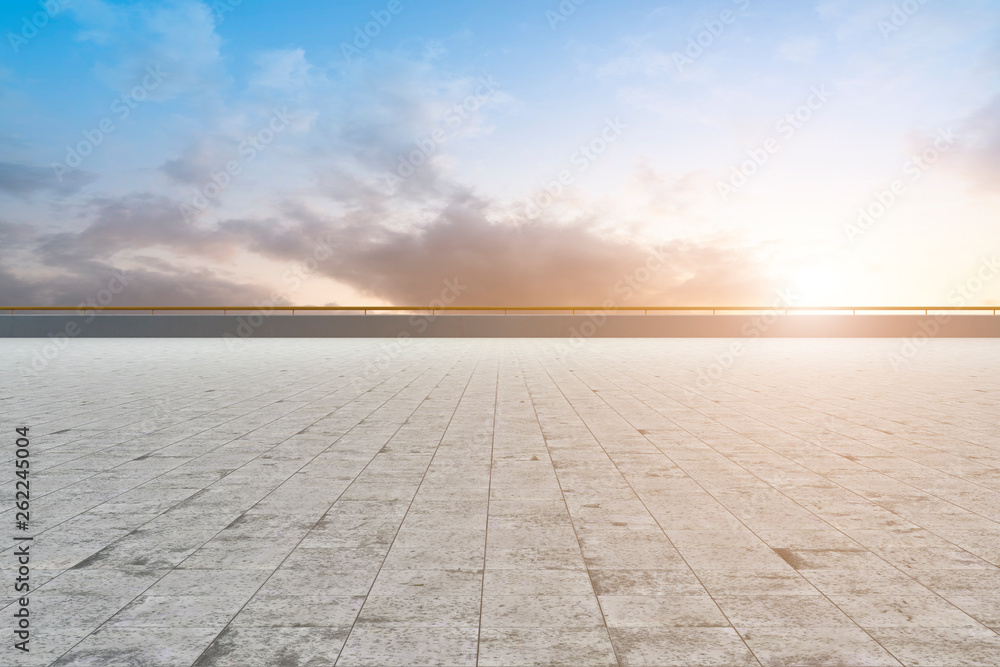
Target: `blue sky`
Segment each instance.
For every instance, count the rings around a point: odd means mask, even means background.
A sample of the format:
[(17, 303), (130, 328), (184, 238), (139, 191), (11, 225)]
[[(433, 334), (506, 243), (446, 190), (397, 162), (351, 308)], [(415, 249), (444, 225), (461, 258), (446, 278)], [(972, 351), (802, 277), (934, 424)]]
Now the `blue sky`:
[[(971, 292), (955, 290), (982, 275), (1000, 249), (1000, 2), (982, 0), (630, 2), (304, 2), (119, 2), (53, 0), (6, 3), (0, 11), (0, 245), (0, 300), (7, 304), (76, 305), (98, 294), (118, 272), (128, 277), (116, 305), (429, 304), (451, 279), (463, 285), (460, 301), (467, 304), (768, 304), (792, 294), (798, 305), (994, 304), (1000, 301), (1000, 276)], [(614, 288), (652, 255), (664, 258), (663, 267), (625, 293)]]

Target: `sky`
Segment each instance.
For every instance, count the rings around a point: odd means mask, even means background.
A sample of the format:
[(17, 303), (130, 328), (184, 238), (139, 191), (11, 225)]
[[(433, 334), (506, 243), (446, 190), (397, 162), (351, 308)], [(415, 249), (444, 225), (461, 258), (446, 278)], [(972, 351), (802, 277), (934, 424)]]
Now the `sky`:
[(82, 303), (125, 306), (426, 305), (441, 301), (470, 306), (883, 305), (994, 305), (1000, 296), (1000, 0), (709, 0), (668, 2), (580, 0), (281, 2), (262, 0), (116, 2), (101, 0), (6, 1), (0, 16), (0, 306), (76, 306)]

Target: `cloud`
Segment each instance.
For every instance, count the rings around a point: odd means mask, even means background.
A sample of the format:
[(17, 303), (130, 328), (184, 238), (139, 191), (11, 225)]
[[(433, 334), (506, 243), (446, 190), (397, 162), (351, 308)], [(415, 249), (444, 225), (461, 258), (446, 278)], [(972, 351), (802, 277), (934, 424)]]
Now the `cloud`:
[[(330, 251), (315, 272), (375, 300), (407, 305), (425, 304), (440, 295), (446, 279), (468, 286), (461, 299), (468, 305), (595, 305), (612, 298), (621, 305), (762, 302), (773, 292), (755, 249), (725, 237), (650, 245), (631, 232), (628, 224), (568, 196), (555, 217), (524, 220), (522, 205), (502, 201), (463, 185), (438, 158), (450, 150), (447, 142), (389, 197), (380, 180), (437, 128), (449, 131), (449, 140), (474, 139), (489, 131), (483, 119), (491, 108), (511, 103), (501, 92), (473, 111), (455, 128), (446, 115), (480, 86), (478, 77), (445, 75), (431, 64), (373, 52), (363, 61), (326, 70), (310, 64), (301, 48), (263, 53), (245, 96), (201, 124), (196, 138), (161, 164), (160, 171), (172, 180), (169, 191), (96, 197), (74, 209), (77, 228), (20, 240), (27, 262), (11, 275), (9, 297), (20, 302), (75, 305), (104, 287), (116, 266), (139, 266), (117, 305), (222, 305), (256, 302), (280, 288), (250, 274), (244, 263), (248, 253), (278, 264), (300, 263), (314, 256), (324, 242)], [(226, 198), (253, 202), (252, 213), (216, 220), (226, 206), (219, 200), (196, 222), (181, 217), (179, 184), (199, 185), (211, 169), (218, 169), (271, 95), (283, 95), (283, 84), (295, 84), (295, 117), (311, 119), (302, 130), (283, 135), (254, 167), (268, 169), (263, 189), (251, 191), (257, 174), (241, 175), (225, 193)], [(705, 186), (698, 175), (664, 176), (647, 167), (636, 174), (637, 202), (655, 215), (685, 216)], [(128, 18), (154, 36), (149, 48), (163, 53), (186, 43), (175, 30), (169, 40), (150, 28), (152, 9)], [(169, 5), (182, 24), (206, 27), (212, 20), (188, 3)], [(190, 38), (207, 46), (189, 62), (215, 62), (213, 40), (196, 30)], [(625, 281), (643, 276), (653, 253), (663, 258), (664, 267), (632, 287)], [(109, 68), (121, 71), (141, 48)], [(242, 270), (246, 284), (229, 277)]]
[[(633, 304), (749, 303), (766, 301), (773, 289), (751, 251), (719, 241), (700, 243), (680, 240), (654, 248), (636, 239), (611, 234), (599, 220), (585, 219), (569, 224), (546, 221), (495, 221), (503, 215), (492, 202), (468, 192), (458, 192), (431, 222), (415, 228), (397, 230), (359, 213), (341, 221), (325, 223), (315, 216), (299, 215), (298, 224), (282, 227), (246, 221), (225, 222), (225, 230), (247, 247), (274, 260), (296, 262), (313, 255), (321, 239), (330, 247), (331, 257), (319, 264), (319, 272), (374, 298), (404, 305), (421, 305), (438, 296), (446, 280), (456, 280), (467, 287), (461, 298), (464, 305), (508, 306), (513, 305), (595, 305), (614, 298), (620, 305)], [(665, 266), (639, 288), (626, 290), (624, 280), (641, 272), (654, 253), (664, 259)]]
[(204, 182), (215, 162), (209, 161), (205, 152), (197, 147), (178, 158), (167, 161), (161, 165), (160, 170), (179, 183), (196, 185)]
[(970, 115), (962, 124), (957, 133), (960, 145), (960, 158), (969, 178), (977, 188), (993, 191), (1000, 190), (1000, 95), (986, 106)]
[(37, 300), (44, 287), (35, 280), (24, 280), (15, 275), (4, 266), (4, 262), (0, 259), (0, 304), (10, 306), (28, 306), (36, 304), (53, 305), (57, 304)]
[(77, 41), (88, 41), (103, 45), (112, 41), (115, 30), (121, 27), (123, 22), (123, 17), (119, 9), (102, 0), (75, 0), (66, 6), (67, 11), (72, 14), (80, 27), (80, 31), (76, 35)]
[(779, 44), (778, 49), (778, 54), (784, 59), (796, 63), (803, 63), (811, 61), (820, 51), (821, 43), (819, 39), (802, 36), (798, 36)]
[(304, 49), (283, 49), (269, 51), (258, 55), (254, 60), (259, 70), (250, 78), (251, 85), (282, 90), (294, 89), (305, 85), (308, 81), (312, 67), (305, 57)]
[(843, 41), (868, 37), (880, 37), (878, 31), (878, 23), (892, 12), (892, 2), (884, 0), (824, 0), (815, 6), (815, 10), (822, 20), (833, 24), (837, 39)]
[[(2, 229), (36, 259), (33, 281), (13, 275), (3, 294), (14, 303), (73, 305), (102, 288), (116, 266), (140, 263), (120, 305), (207, 305), (253, 303), (281, 288), (267, 283), (241, 284), (220, 277), (236, 253), (251, 253), (289, 267), (315, 257), (321, 259), (315, 273), (349, 286), (375, 300), (404, 305), (423, 305), (440, 294), (446, 281), (454, 280), (465, 286), (460, 302), (466, 305), (552, 305), (589, 306), (612, 299), (619, 305), (686, 305), (706, 303), (746, 304), (764, 302), (774, 290), (760, 261), (760, 248), (748, 248), (723, 237), (701, 241), (674, 241), (653, 246), (612, 227), (600, 216), (580, 217), (568, 223), (546, 219), (524, 220), (508, 206), (453, 185), (447, 199), (427, 221), (418, 225), (395, 225), (376, 209), (359, 208), (334, 218), (316, 214), (298, 205), (288, 206), (280, 218), (233, 219), (208, 228), (182, 219), (173, 200), (148, 194), (100, 200), (90, 206), (91, 223), (81, 231), (27, 236), (23, 228), (9, 225)], [(682, 177), (672, 185), (682, 194), (687, 186)], [(646, 273), (654, 256), (663, 267)], [(142, 260), (144, 249), (156, 250), (155, 255)]]
[(617, 79), (639, 74), (652, 78), (665, 74), (677, 75), (680, 70), (674, 53), (664, 51), (638, 43), (633, 43), (625, 54), (617, 56), (597, 67), (594, 73), (601, 79)]
[(27, 198), (38, 192), (50, 192), (54, 194), (64, 196), (74, 194), (87, 185), (97, 180), (98, 176), (90, 172), (82, 171), (74, 171), (64, 174), (61, 180), (57, 177), (52, 169), (24, 164), (8, 162), (0, 162), (0, 192), (23, 198)]
[[(159, 171), (170, 178), (170, 185), (203, 186), (230, 161), (240, 161), (246, 173), (241, 173), (213, 204), (221, 208), (228, 202), (251, 195), (255, 200), (281, 201), (289, 187), (349, 206), (358, 198), (357, 192), (377, 181), (383, 199), (386, 193), (386, 177), (435, 132), (444, 132), (447, 140), (434, 146), (434, 155), (399, 187), (414, 196), (433, 193), (453, 144), (482, 137), (491, 131), (485, 119), (494, 108), (507, 108), (516, 103), (502, 90), (495, 90), (481, 100), (472, 97), (489, 77), (443, 74), (427, 63), (381, 54), (332, 70), (308, 63), (302, 50), (271, 51), (257, 59), (263, 73), (241, 96), (191, 130), (191, 138), (173, 150), (169, 158), (160, 163)], [(292, 117), (290, 126), (263, 149), (246, 158), (246, 141), (259, 133), (273, 117), (275, 108), (286, 108)], [(308, 72), (306, 82), (290, 91), (276, 88), (289, 71), (294, 80), (298, 73)], [(254, 178), (263, 174), (269, 174), (263, 193)], [(372, 200), (364, 193), (366, 206)]]
[[(91, 302), (112, 285), (119, 292), (109, 305), (127, 307), (215, 305), (251, 305), (267, 301), (271, 291), (259, 285), (237, 283), (221, 278), (210, 269), (158, 271), (137, 269), (121, 272), (109, 264), (93, 263), (75, 270), (66, 270), (41, 278), (33, 276), (30, 280), (20, 277), (0, 260), (0, 304), (22, 306), (51, 306), (72, 307)], [(124, 281), (124, 290), (117, 286)], [(288, 305), (285, 301), (275, 305)], [(125, 280), (115, 279), (123, 275)]]
[[(144, 193), (97, 198), (77, 210), (83, 228), (37, 237), (29, 250), (44, 277), (29, 296), (37, 303), (65, 302), (96, 290), (112, 267), (147, 257), (128, 297), (131, 302), (161, 305), (213, 305), (243, 302), (279, 287), (259, 282), (248, 286), (224, 280), (234, 258), (251, 253), (276, 263), (300, 263), (315, 255), (322, 240), (331, 250), (315, 273), (352, 288), (371, 299), (406, 305), (424, 304), (440, 295), (446, 279), (467, 285), (462, 302), (475, 305), (595, 305), (614, 298), (620, 305), (758, 302), (772, 293), (754, 252), (726, 238), (670, 243), (654, 248), (630, 233), (627, 226), (581, 201), (560, 207), (559, 218), (523, 219), (523, 204), (503, 202), (464, 185), (433, 159), (402, 183), (394, 197), (387, 196), (379, 180), (443, 122), (446, 112), (476, 89), (476, 78), (443, 76), (428, 64), (375, 54), (306, 89), (305, 107), (327, 108), (303, 136), (282, 137), (281, 152), (267, 152), (268, 166), (302, 164), (310, 180), (295, 193), (273, 187), (255, 195), (264, 205), (253, 215), (214, 221), (215, 208), (195, 222), (183, 219), (176, 196)], [(697, 175), (663, 176), (647, 167), (636, 173), (637, 201), (657, 215), (682, 216), (705, 187)], [(177, 183), (197, 183), (218, 160), (235, 122), (208, 135), (160, 168)], [(301, 71), (305, 62), (302, 52), (271, 53), (271, 73)], [(624, 282), (642, 273), (654, 251), (664, 258), (665, 266), (637, 287)], [(480, 123), (486, 107), (476, 110), (459, 130), (470, 131)]]
[[(181, 249), (199, 241), (209, 240), (209, 250), (222, 239), (209, 239), (192, 228), (156, 232), (156, 224), (163, 221), (156, 213), (162, 202), (132, 199), (121, 202), (105, 202), (96, 221), (81, 233), (46, 234), (34, 227), (0, 221), (0, 246), (5, 250), (0, 256), (0, 304), (24, 306), (76, 306), (94, 299), (111, 285), (119, 287), (115, 277), (124, 275), (125, 289), (118, 291), (111, 306), (169, 306), (253, 304), (267, 300), (272, 294), (266, 285), (242, 283), (222, 277), (226, 266), (190, 268), (159, 257), (133, 257), (131, 264), (140, 263), (139, 267), (122, 271), (123, 263), (115, 261), (114, 255), (120, 251), (157, 245)], [(125, 224), (127, 216), (133, 224)]]
[(15, 224), (0, 220), (0, 246), (6, 249), (23, 246), (36, 237), (36, 232), (33, 227), (23, 224)]
[(712, 196), (715, 180), (705, 171), (688, 172), (677, 175), (669, 175), (661, 174), (646, 161), (642, 160), (637, 165), (634, 176), (635, 190), (632, 200), (642, 200), (650, 214), (673, 217), (688, 214), (706, 195)]
[(166, 161), (158, 168), (173, 181), (180, 184), (200, 186), (208, 181), (213, 170), (217, 170), (233, 157), (236, 152), (235, 142), (218, 137), (211, 137), (205, 136), (182, 151), (179, 157)]
[(114, 5), (98, 0), (88, 0), (77, 5), (76, 1), (68, 6), (81, 28), (78, 39), (93, 42), (113, 50), (114, 59), (109, 62), (98, 62), (95, 67), (96, 76), (117, 92), (130, 90), (142, 81), (149, 67), (160, 67), (165, 74), (165, 81), (148, 93), (150, 99), (162, 102), (185, 93), (216, 94), (220, 86), (227, 82), (220, 52), (221, 40), (215, 30), (216, 16), (207, 4), (190, 0), (176, 0), (163, 4), (140, 3), (129, 5)]
[(87, 262), (94, 258), (109, 258), (121, 251), (156, 247), (167, 248), (179, 253), (222, 259), (229, 258), (236, 249), (223, 233), (203, 228), (182, 218), (177, 201), (165, 197), (146, 194), (136, 194), (123, 197), (97, 199), (88, 205), (89, 224), (79, 232), (62, 232), (41, 237), (36, 251), (51, 265), (64, 266)]
[[(352, 207), (362, 198), (364, 206), (376, 204), (367, 191), (371, 182), (380, 183), (379, 195), (385, 199), (387, 175), (397, 172), (401, 164), (436, 132), (444, 133), (445, 141), (431, 143), (433, 150), (428, 160), (398, 186), (406, 196), (417, 199), (438, 196), (440, 189), (449, 187), (441, 181), (448, 175), (445, 166), (454, 145), (490, 134), (489, 117), (494, 111), (512, 109), (518, 103), (502, 89), (503, 83), (488, 76), (452, 75), (440, 72), (430, 64), (375, 52), (367, 58), (334, 71), (311, 66), (310, 85), (298, 92), (304, 93), (292, 109), (297, 118), (309, 118), (308, 126), (299, 133), (295, 141), (282, 137), (281, 148), (290, 169), (308, 168), (315, 195)], [(499, 87), (485, 94), (484, 80)]]

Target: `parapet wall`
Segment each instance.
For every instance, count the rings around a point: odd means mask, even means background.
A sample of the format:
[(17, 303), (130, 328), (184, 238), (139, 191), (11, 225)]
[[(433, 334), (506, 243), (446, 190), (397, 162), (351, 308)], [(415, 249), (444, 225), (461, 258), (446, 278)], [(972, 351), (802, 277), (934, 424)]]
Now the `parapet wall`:
[(0, 338), (48, 337), (125, 338), (280, 338), (369, 337), (392, 338), (403, 336), (430, 338), (468, 337), (567, 338), (577, 337), (626, 338), (682, 338), (815, 337), (904, 338), (918, 336), (958, 338), (1000, 337), (1000, 316), (988, 315), (771, 315), (613, 315), (602, 318), (582, 315), (445, 315), (433, 317), (425, 315), (181, 315), (0, 315)]

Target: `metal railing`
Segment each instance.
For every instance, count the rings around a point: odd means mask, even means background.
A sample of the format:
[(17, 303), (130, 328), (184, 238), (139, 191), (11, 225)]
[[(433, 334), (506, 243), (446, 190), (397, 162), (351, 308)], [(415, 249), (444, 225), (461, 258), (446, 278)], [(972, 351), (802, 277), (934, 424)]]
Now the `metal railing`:
[(8, 312), (12, 315), (27, 312), (74, 312), (82, 314), (105, 312), (163, 313), (168, 312), (265, 312), (290, 312), (294, 315), (298, 312), (359, 312), (366, 315), (370, 313), (409, 313), (430, 312), (433, 316), (440, 312), (480, 312), (500, 314), (553, 312), (560, 313), (644, 313), (678, 313), (685, 312), (708, 313), (781, 312), (786, 315), (799, 312), (822, 313), (833, 313), (886, 312), (890, 313), (923, 312), (925, 316), (932, 312), (961, 312), (976, 313), (991, 312), (996, 316), (999, 306), (864, 306), (860, 307), (844, 306), (822, 307), (797, 306), (779, 307), (757, 306), (623, 306), (606, 309), (601, 307), (557, 306), (548, 307), (532, 306), (515, 307), (475, 306), (291, 306), (284, 307), (236, 306), (168, 306), (162, 307), (150, 306), (64, 307), (26, 306), (0, 307), (0, 313)]

